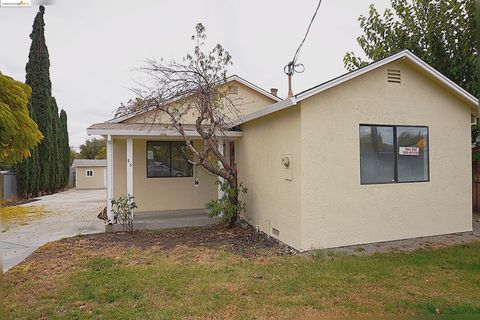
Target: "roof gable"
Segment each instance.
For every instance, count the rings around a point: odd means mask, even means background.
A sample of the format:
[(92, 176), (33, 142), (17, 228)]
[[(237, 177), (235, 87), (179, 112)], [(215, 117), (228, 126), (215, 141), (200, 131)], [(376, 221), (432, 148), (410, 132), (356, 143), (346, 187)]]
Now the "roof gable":
[(387, 58), (386, 58), (370, 64), (364, 67), (348, 73), (306, 90), (296, 95), (297, 101), (300, 101), (327, 89), (340, 84), (351, 79), (390, 63), (397, 60), (406, 59), (413, 63), (417, 67), (447, 87), (453, 90), (458, 95), (464, 98), (468, 102), (477, 106), (478, 108), (478, 99), (477, 99), (465, 90), (419, 58), (408, 50), (404, 50)]
[[(282, 99), (248, 81), (236, 75), (231, 75), (233, 76), (228, 77), (226, 83), (237, 82), (244, 86), (248, 88), (257, 94), (261, 95), (261, 96), (270, 100), (270, 104), (273, 101), (278, 102), (282, 100)], [(132, 118), (148, 113), (153, 110), (143, 110), (141, 111), (135, 112), (119, 117), (106, 121), (106, 123), (121, 123)]]
[(416, 67), (421, 70), (429, 76), (436, 80), (442, 85), (450, 90), (457, 96), (464, 100), (471, 108), (473, 112), (478, 113), (479, 107), (479, 100), (459, 86), (429, 65), (409, 51), (405, 50), (386, 58), (370, 64), (364, 67), (340, 76), (306, 90), (294, 96), (266, 107), (262, 109), (242, 117), (235, 125), (241, 124), (287, 108), (295, 105), (299, 102), (328, 89), (339, 85), (350, 80), (395, 61), (406, 59)]

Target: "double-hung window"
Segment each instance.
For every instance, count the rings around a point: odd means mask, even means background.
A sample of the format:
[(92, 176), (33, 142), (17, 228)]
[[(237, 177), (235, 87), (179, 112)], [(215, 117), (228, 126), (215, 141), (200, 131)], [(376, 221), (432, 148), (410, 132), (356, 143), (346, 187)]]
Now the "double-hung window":
[(176, 141), (147, 141), (147, 178), (164, 177), (192, 177), (193, 175), (192, 165), (188, 160), (192, 160), (192, 154), (184, 142)]
[(422, 182), (429, 181), (429, 156), (428, 133), (428, 127), (424, 126), (402, 126), (380, 125), (362, 125), (360, 127), (360, 174), (361, 184), (399, 183), (408, 182)]

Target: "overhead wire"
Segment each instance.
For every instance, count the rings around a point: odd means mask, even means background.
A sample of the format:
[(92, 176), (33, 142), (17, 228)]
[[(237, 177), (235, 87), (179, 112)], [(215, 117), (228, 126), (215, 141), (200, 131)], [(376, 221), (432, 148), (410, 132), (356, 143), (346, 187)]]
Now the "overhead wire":
[[(307, 38), (310, 31), (312, 25), (316, 17), (320, 7), (322, 0), (319, 0), (318, 4), (314, 13), (311, 19), (305, 34), (301, 42), (296, 51), (292, 60), (285, 66), (284, 71), (287, 75), (293, 75), (294, 72), (301, 73), (303, 72), (305, 68), (303, 64), (298, 64), (296, 63), (300, 52)], [(297, 69), (301, 67), (303, 69)]]

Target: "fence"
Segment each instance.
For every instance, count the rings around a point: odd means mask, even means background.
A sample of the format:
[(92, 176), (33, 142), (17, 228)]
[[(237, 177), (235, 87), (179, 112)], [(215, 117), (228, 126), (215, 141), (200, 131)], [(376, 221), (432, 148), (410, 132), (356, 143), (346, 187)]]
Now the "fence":
[(480, 164), (479, 162), (475, 162), (472, 169), (472, 200), (473, 210), (477, 212), (480, 212)]
[(17, 189), (16, 176), (14, 172), (6, 171), (1, 171), (0, 174), (0, 199), (3, 200), (13, 200), (17, 199)]

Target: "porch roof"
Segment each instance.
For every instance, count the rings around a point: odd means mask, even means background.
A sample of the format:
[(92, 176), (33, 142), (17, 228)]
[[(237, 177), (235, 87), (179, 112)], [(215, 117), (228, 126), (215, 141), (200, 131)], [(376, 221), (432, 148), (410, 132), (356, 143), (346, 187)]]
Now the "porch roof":
[[(174, 139), (183, 137), (175, 128), (170, 125), (164, 124), (149, 124), (127, 123), (96, 123), (87, 128), (87, 134), (90, 135), (114, 136), (125, 137), (165, 137)], [(218, 137), (233, 138), (239, 138), (244, 134), (240, 131), (224, 131), (217, 134)], [(193, 138), (200, 138), (200, 136), (193, 125), (184, 125), (186, 136)]]

